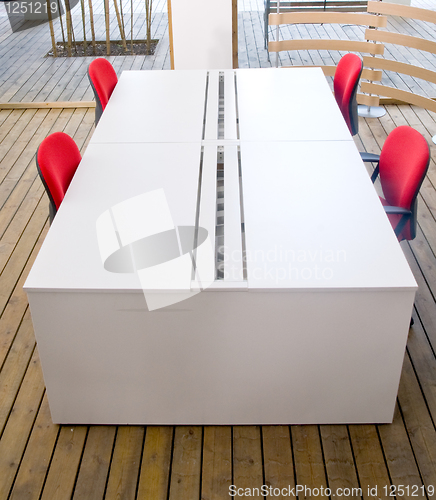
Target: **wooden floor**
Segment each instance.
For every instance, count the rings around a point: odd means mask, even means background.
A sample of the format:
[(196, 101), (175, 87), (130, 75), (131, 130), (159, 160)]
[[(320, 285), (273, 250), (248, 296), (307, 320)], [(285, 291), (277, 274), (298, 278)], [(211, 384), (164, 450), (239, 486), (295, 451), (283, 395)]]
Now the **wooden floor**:
[[(62, 130), (72, 135), (83, 152), (93, 132), (93, 108), (0, 110), (0, 500), (45, 499), (133, 499), (208, 500), (229, 498), (229, 487), (248, 488), (252, 498), (261, 498), (254, 489), (264, 485), (287, 490), (268, 498), (287, 498), (288, 489), (298, 485), (309, 488), (299, 493), (299, 499), (321, 497), (320, 488), (331, 488), (332, 495), (362, 498), (387, 498), (390, 485), (403, 486), (404, 491), (396, 490), (396, 497), (432, 498), (436, 484), (436, 188), (436, 147), (429, 141), (436, 132), (436, 116), (420, 108), (404, 106), (387, 106), (387, 114), (380, 119), (360, 120), (360, 132), (356, 142), (360, 150), (378, 152), (389, 132), (398, 125), (409, 124), (421, 132), (431, 144), (432, 161), (419, 198), (419, 231), (415, 240), (402, 246), (419, 285), (413, 316), (416, 324), (410, 330), (393, 425), (249, 426), (222, 427), (62, 426), (52, 425), (26, 297), (22, 285), (48, 230), (48, 201), (37, 175), (34, 154), (41, 140), (53, 131)], [(91, 100), (92, 96), (86, 77), (86, 67), (90, 59), (47, 60), (42, 57), (50, 48), (49, 34), (39, 28), (11, 35), (6, 18), (0, 18), (0, 101)], [(240, 64), (246, 68), (269, 65), (263, 46), (261, 12), (240, 10)], [(155, 14), (153, 30), (162, 40), (154, 57), (112, 57), (116, 69), (165, 69), (169, 67), (166, 16), (163, 8)]]

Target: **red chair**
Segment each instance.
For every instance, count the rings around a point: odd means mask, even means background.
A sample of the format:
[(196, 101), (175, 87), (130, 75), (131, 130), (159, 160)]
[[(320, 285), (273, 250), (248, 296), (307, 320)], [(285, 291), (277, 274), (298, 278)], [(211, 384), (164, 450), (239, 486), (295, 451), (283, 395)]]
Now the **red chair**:
[(95, 97), (96, 102), (95, 119), (95, 124), (96, 126), (101, 116), (118, 81), (117, 76), (110, 62), (103, 58), (97, 58), (90, 63), (88, 67), (88, 75)]
[(72, 138), (63, 132), (57, 132), (50, 135), (42, 142), (37, 151), (36, 156), (36, 162), (38, 171), (49, 198), (50, 202), (49, 208), (50, 218), (50, 223), (52, 222), (81, 160), (81, 154), (76, 144)]
[(339, 107), (350, 131), (353, 136), (357, 134), (358, 130), (358, 109), (356, 96), (359, 82), (363, 67), (363, 61), (355, 54), (349, 53), (342, 57), (337, 66), (334, 77), (334, 94)]
[(414, 239), (416, 235), (417, 203), (417, 196), (422, 183), (427, 172), (430, 160), (430, 152), (428, 144), (421, 134), (409, 126), (401, 126), (391, 131), (384, 144), (375, 169), (371, 177), (373, 183), (379, 175), (384, 198), (380, 198), (399, 241)]

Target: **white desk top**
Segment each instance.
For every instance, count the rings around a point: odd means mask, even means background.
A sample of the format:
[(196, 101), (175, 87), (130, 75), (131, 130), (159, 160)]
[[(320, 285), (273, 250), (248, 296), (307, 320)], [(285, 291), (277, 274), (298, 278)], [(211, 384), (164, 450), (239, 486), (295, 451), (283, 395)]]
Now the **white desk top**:
[[(248, 288), (254, 290), (345, 289), (415, 287), (415, 281), (352, 140), (327, 142), (313, 142), (308, 151), (307, 142), (241, 143), (243, 205), (247, 254)], [(135, 274), (108, 272), (103, 267), (97, 240), (96, 223), (99, 216), (114, 205), (134, 196), (163, 188), (175, 225), (195, 225), (201, 145), (193, 143), (177, 144), (90, 144), (83, 160), (26, 282), (25, 289), (54, 290), (142, 290)], [(215, 207), (215, 200), (211, 192), (208, 209)], [(157, 217), (152, 213), (143, 216)]]
[(248, 283), (249, 288), (296, 289), (415, 287), (416, 283), (364, 166), (353, 142), (344, 141), (312, 142), (309, 149), (306, 142), (241, 143), (243, 200), (244, 205)]
[[(353, 140), (350, 134), (324, 76), (320, 68), (288, 68), (284, 69), (253, 69), (227, 70), (221, 72), (224, 77), (225, 139), (236, 140), (236, 110), (239, 116), (240, 139), (247, 141)], [(217, 124), (219, 101), (218, 71), (187, 70), (183, 71), (128, 71), (123, 72), (90, 142), (93, 143), (186, 142), (200, 141), (203, 136), (203, 118), (207, 107), (205, 140), (217, 139)], [(237, 111), (234, 94), (234, 77), (236, 73)]]
[[(175, 226), (195, 226), (200, 158), (200, 143), (146, 144), (90, 144), (50, 229), (25, 284), (26, 289), (99, 290), (142, 290), (139, 281), (135, 273), (115, 273), (107, 271), (103, 268), (97, 237), (96, 223), (98, 218), (111, 207), (128, 199), (158, 189), (164, 188), (169, 207)], [(157, 213), (143, 214), (147, 221), (156, 218)]]
[(91, 143), (109, 143), (170, 142), (193, 142), (200, 141), (202, 137), (207, 72), (202, 70), (194, 71), (124, 71), (121, 76), (105, 110), (91, 139)]
[(259, 69), (237, 70), (237, 83), (240, 138), (244, 141), (278, 141), (353, 140), (338, 107), (333, 95), (320, 68), (283, 68), (281, 69)]

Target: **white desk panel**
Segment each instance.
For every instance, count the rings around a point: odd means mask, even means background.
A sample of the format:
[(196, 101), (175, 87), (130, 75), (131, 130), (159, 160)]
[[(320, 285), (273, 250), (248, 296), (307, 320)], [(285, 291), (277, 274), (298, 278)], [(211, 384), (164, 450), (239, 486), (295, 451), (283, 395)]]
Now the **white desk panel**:
[(351, 140), (351, 135), (321, 69), (317, 68), (287, 68), (277, 69), (255, 69), (237, 70), (237, 84), (240, 138), (246, 141), (280, 141)]
[(312, 142), (309, 149), (306, 142), (242, 143), (241, 150), (248, 283), (249, 289), (321, 289), (336, 288), (353, 289), (401, 287), (416, 287), (415, 281), (370, 179), (353, 142), (349, 141), (319, 142)]
[(90, 143), (124, 143), (147, 142), (194, 142), (202, 139), (207, 71), (197, 71), (131, 71), (123, 72), (93, 135)]
[[(164, 189), (169, 208), (175, 225), (195, 225), (201, 145), (192, 143), (178, 144), (156, 144), (90, 144), (51, 227), (25, 284), (25, 289), (84, 290), (142, 290), (139, 281), (135, 273), (115, 273), (106, 271), (103, 267), (97, 239), (96, 224), (98, 217), (114, 205), (133, 197), (158, 189)], [(156, 218), (157, 214), (144, 214), (144, 217)]]

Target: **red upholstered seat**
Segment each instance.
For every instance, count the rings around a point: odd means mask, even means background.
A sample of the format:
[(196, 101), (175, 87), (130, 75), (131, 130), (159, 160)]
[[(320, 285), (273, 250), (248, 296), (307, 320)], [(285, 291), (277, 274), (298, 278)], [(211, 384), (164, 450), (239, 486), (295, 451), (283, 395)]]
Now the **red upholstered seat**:
[(349, 53), (342, 57), (337, 66), (334, 78), (334, 94), (339, 107), (350, 131), (351, 135), (356, 135), (358, 131), (358, 111), (356, 98), (358, 86), (363, 67), (362, 60), (355, 54)]
[[(429, 146), (421, 134), (409, 126), (400, 126), (392, 131), (387, 138), (381, 152), (378, 166), (373, 177), (374, 181), (378, 172), (384, 196), (381, 200), (399, 240), (405, 239), (410, 240), (416, 237), (417, 196), (429, 166), (430, 156)], [(391, 213), (395, 211), (400, 213)]]
[(117, 76), (110, 62), (103, 58), (98, 58), (93, 60), (88, 67), (88, 76), (95, 95), (96, 103), (96, 109), (95, 124), (97, 125), (102, 113), (105, 108), (114, 89), (118, 81)]
[(36, 154), (36, 161), (39, 174), (46, 189), (50, 202), (50, 220), (52, 221), (63, 199), (78, 166), (81, 160), (81, 154), (76, 144), (72, 138), (63, 132), (57, 132), (48, 136), (40, 145)]

